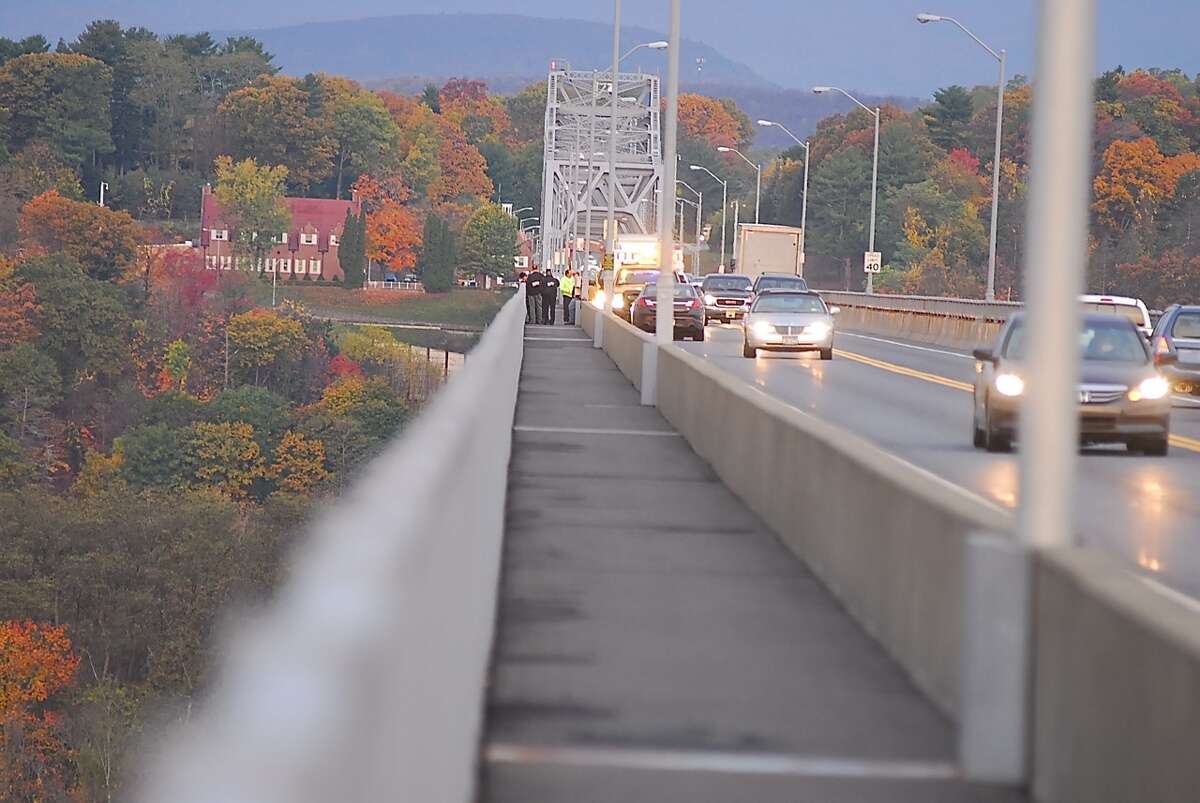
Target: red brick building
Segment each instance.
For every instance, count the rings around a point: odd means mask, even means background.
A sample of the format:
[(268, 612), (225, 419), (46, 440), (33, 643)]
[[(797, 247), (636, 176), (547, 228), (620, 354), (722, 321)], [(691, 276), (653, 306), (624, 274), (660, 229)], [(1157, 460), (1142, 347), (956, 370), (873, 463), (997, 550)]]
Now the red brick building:
[[(263, 264), (255, 267), (255, 271), (269, 273), (277, 271), (280, 278), (334, 281), (343, 281), (345, 277), (338, 257), (339, 243), (347, 212), (361, 213), (361, 202), (356, 198), (350, 201), (306, 198), (284, 198), (292, 219), (290, 231), (277, 233), (274, 247), (263, 255)], [(200, 248), (206, 266), (212, 269), (231, 270), (237, 268), (249, 269), (250, 258), (237, 256), (233, 247), (237, 236), (235, 227), (213, 193), (210, 186), (205, 185), (202, 196)]]

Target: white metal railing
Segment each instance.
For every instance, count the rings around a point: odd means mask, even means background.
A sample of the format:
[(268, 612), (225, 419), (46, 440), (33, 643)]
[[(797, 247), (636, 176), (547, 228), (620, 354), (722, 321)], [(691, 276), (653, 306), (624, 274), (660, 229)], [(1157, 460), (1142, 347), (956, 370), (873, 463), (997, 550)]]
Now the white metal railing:
[(384, 800), (457, 803), (473, 801), (487, 667), (492, 643), (512, 425), (522, 353), (525, 298), (520, 291), (499, 313), (466, 365), (395, 443), (366, 469), (357, 485), (316, 522), (287, 582), (266, 610), (245, 618), (225, 640), (218, 681), (193, 722), (173, 733), (146, 765), (146, 780), (137, 798), (146, 803), (373, 803)]
[(847, 306), (979, 319), (993, 321), (1004, 321), (1014, 312), (1024, 308), (1020, 302), (988, 301), (959, 298), (885, 294), (827, 290), (819, 290), (821, 296), (831, 303), (843, 306)]

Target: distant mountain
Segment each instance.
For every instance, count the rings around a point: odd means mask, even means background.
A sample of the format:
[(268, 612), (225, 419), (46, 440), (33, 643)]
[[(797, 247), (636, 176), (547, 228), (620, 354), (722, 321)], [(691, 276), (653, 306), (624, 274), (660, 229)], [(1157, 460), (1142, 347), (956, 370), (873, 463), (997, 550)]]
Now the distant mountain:
[[(248, 34), (262, 41), (285, 73), (295, 75), (323, 71), (366, 81), (418, 76), (453, 76), (483, 78), (544, 77), (552, 61), (567, 62), (576, 69), (602, 69), (611, 62), (611, 26), (583, 20), (549, 19), (506, 14), (421, 14), (332, 22), (308, 23), (276, 28), (214, 31), (214, 37)], [(734, 85), (772, 85), (747, 66), (731, 60), (704, 43), (684, 40), (681, 52), (683, 75), (692, 82)], [(626, 68), (659, 71), (663, 55), (645, 50), (631, 56), (625, 64)], [(622, 42), (638, 43), (664, 39), (662, 32), (630, 26), (622, 31)]]

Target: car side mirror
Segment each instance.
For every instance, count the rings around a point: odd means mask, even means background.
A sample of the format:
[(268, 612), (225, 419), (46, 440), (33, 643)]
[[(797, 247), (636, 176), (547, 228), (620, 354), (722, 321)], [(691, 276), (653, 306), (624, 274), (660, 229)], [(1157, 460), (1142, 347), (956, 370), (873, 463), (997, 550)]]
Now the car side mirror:
[(1179, 361), (1178, 354), (1174, 353), (1167, 352), (1163, 353), (1156, 353), (1154, 359), (1155, 366), (1172, 366), (1178, 364)]
[(976, 348), (973, 352), (974, 359), (983, 362), (995, 363), (995, 356), (992, 350), (987, 348)]
[(831, 315), (837, 315), (841, 312), (841, 308), (838, 306), (832, 306), (828, 308)]

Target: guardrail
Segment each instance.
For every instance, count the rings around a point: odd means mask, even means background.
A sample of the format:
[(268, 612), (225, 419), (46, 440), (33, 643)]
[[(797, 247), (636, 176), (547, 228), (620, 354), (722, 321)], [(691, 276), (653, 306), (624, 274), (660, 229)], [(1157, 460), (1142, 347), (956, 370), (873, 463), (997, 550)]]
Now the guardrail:
[(989, 302), (966, 299), (880, 294), (820, 290), (821, 295), (828, 303), (842, 307), (838, 322), (839, 327), (868, 333), (895, 337), (949, 347), (967, 349), (982, 344), (994, 342), (1003, 324), (1012, 313), (1023, 308), (1019, 302)]
[[(464, 367), (388, 450), (366, 468), (357, 484), (314, 525), (291, 578), (268, 608), (232, 633), (215, 689), (191, 723), (172, 735), (148, 767), (138, 799), (150, 803), (314, 803), (401, 800), (428, 803), (468, 803), (474, 799), (482, 713), (493, 631), (513, 420), (523, 348), (524, 295), (520, 292), (503, 307)], [(406, 482), (403, 497), (395, 491), (400, 476)]]

